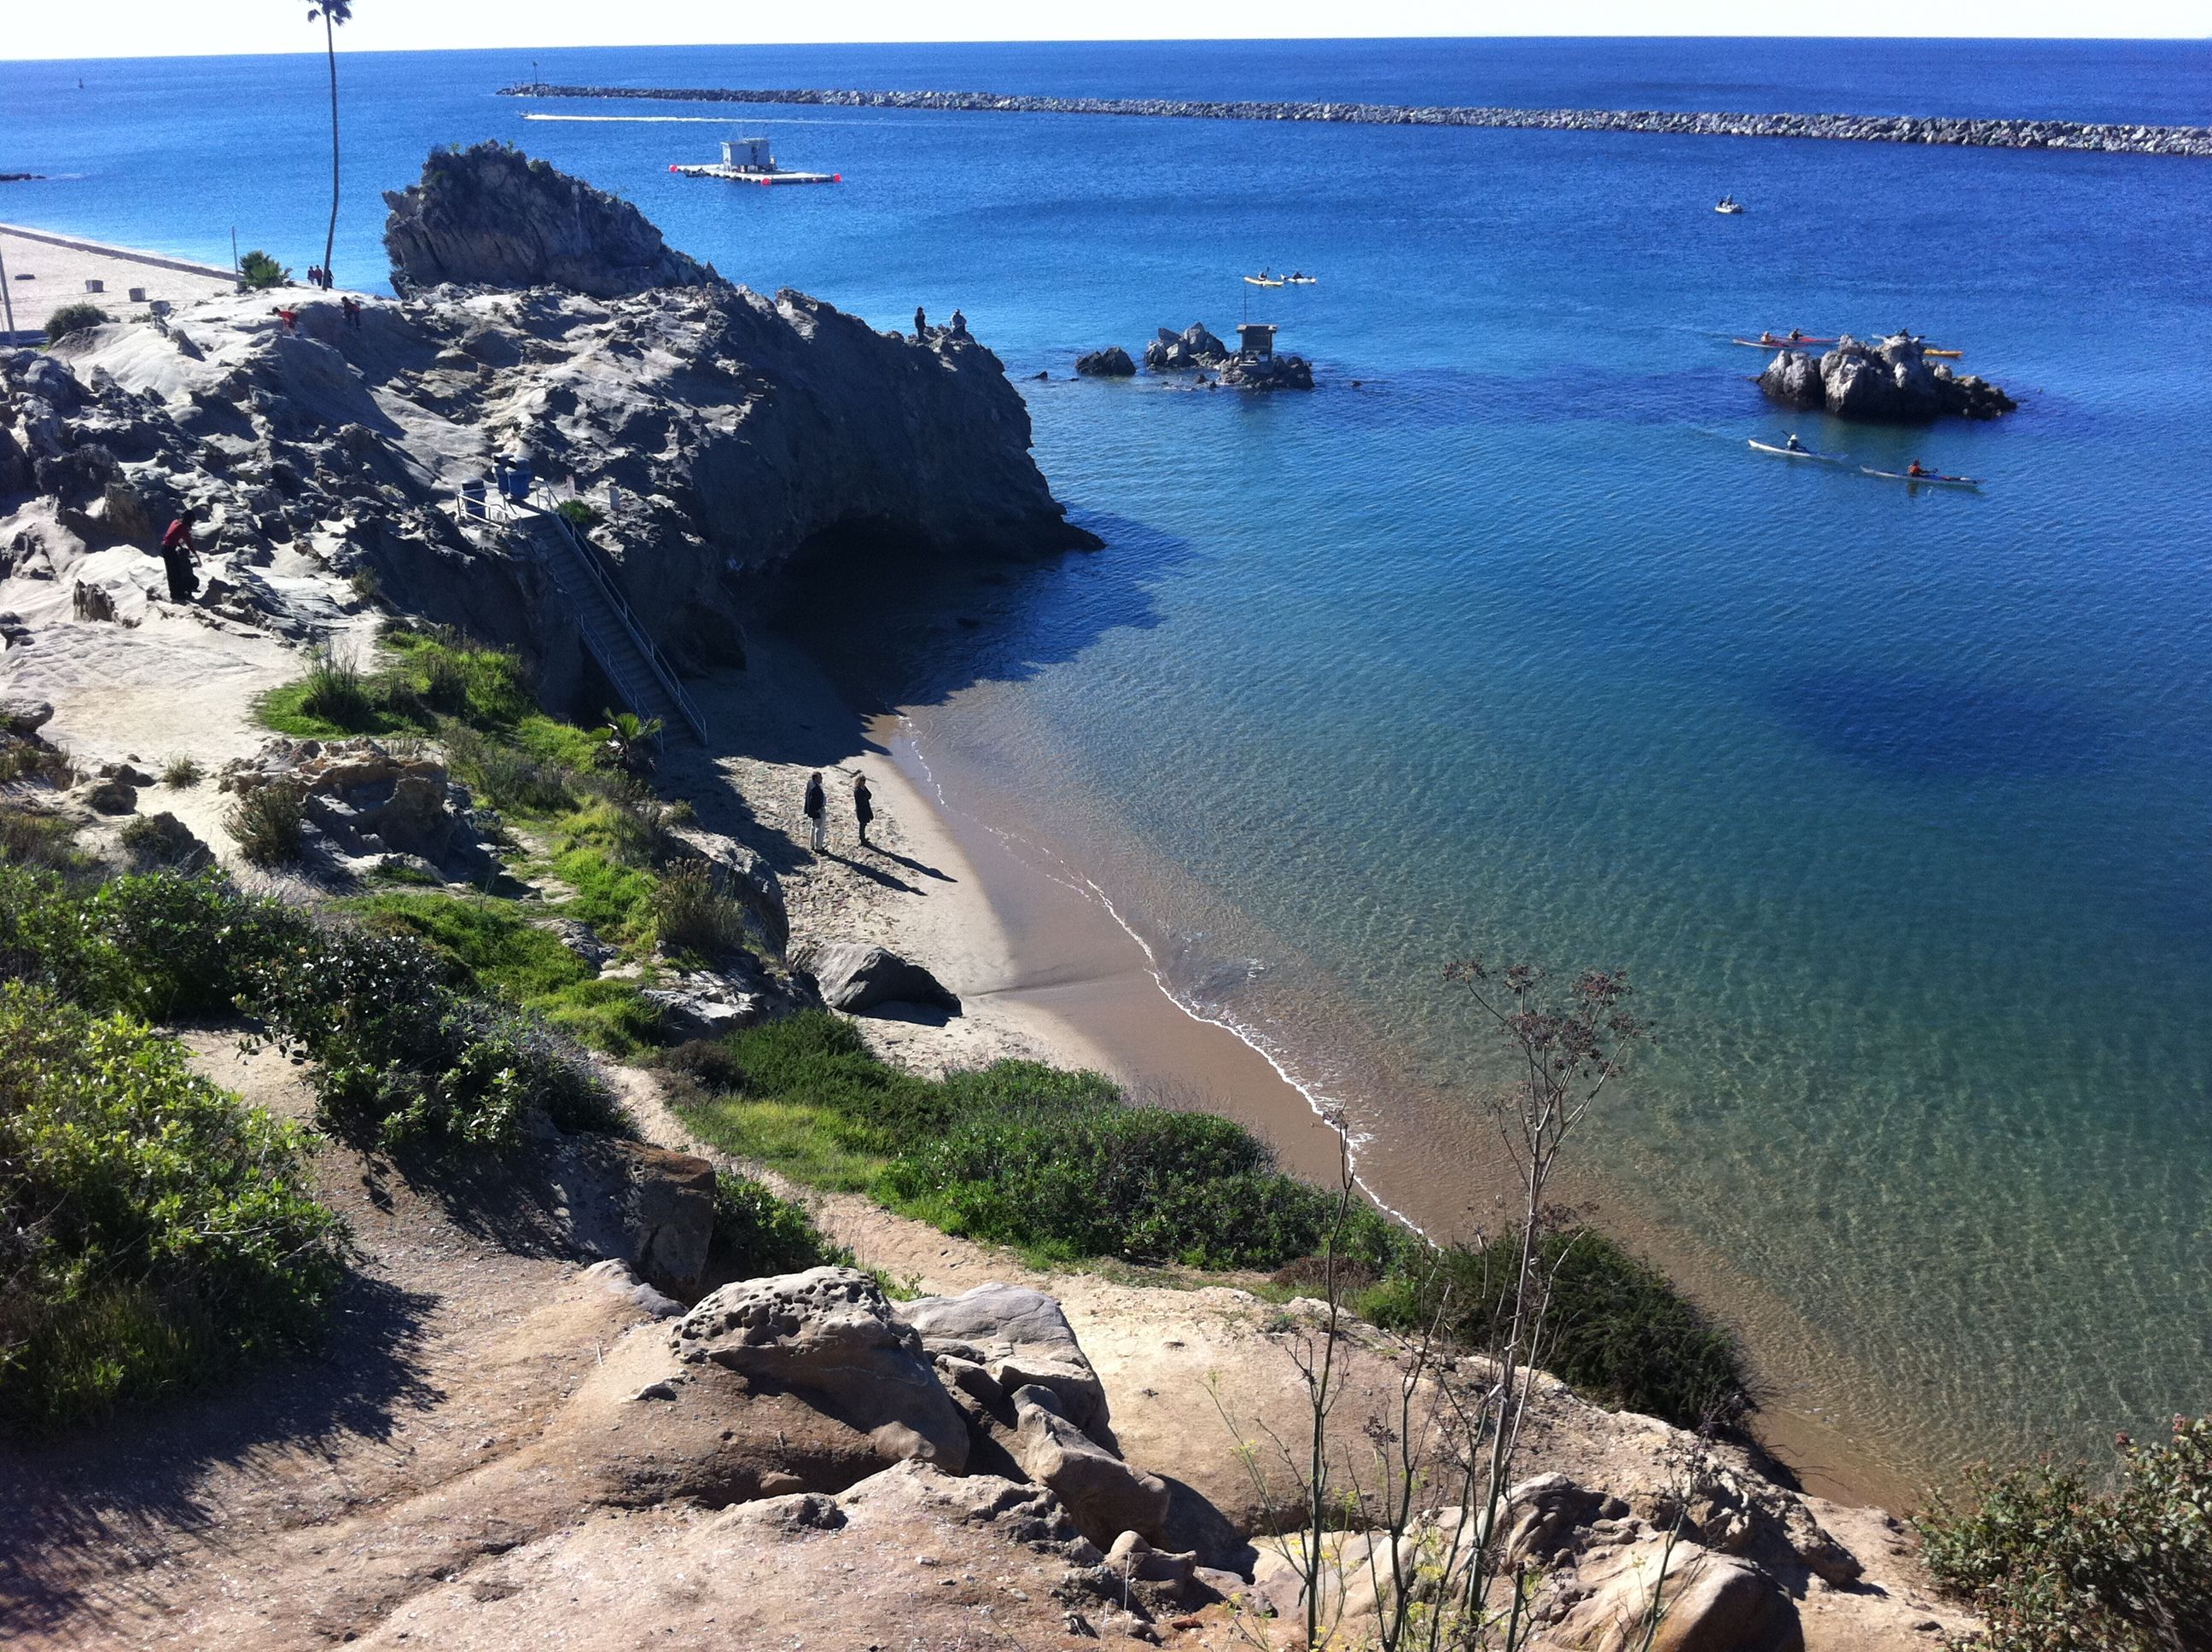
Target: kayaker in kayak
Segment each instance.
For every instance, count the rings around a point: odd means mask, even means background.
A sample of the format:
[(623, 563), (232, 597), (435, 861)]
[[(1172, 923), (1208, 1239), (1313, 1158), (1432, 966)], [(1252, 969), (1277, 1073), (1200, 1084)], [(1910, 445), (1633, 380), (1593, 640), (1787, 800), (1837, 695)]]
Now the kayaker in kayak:
[(1923, 467), (1916, 458), (1909, 463), (1905, 475), (1913, 477), (1923, 477), (1932, 474)]
[(1808, 451), (1803, 446), (1796, 434), (1793, 432), (1788, 435), (1785, 445), (1790, 451), (1796, 452), (1804, 452)]
[(1787, 342), (1793, 343), (1802, 342), (1804, 336), (1800, 330), (1793, 328), (1789, 334)]

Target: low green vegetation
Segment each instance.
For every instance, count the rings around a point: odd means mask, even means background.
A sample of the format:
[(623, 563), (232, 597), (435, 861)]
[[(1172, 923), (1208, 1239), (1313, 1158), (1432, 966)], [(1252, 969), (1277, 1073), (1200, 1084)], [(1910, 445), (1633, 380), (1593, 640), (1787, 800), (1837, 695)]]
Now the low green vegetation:
[(298, 861), (304, 846), (305, 794), (299, 786), (274, 780), (240, 795), (224, 812), (222, 822), (246, 859), (258, 866), (277, 867)]
[(311, 1196), (300, 1133), (191, 1073), (180, 1048), (126, 1015), (95, 1015), (18, 980), (0, 986), (0, 1427), (28, 1433), (86, 1421), (202, 1382), (243, 1360), (309, 1339), (341, 1277), (339, 1220)]
[(710, 1278), (745, 1278), (804, 1271), (816, 1266), (854, 1265), (854, 1253), (823, 1236), (805, 1207), (779, 1197), (759, 1181), (724, 1171), (716, 1179), (714, 1232), (708, 1262)]
[(246, 288), (259, 290), (271, 288), (289, 283), (291, 280), (291, 271), (261, 249), (252, 249), (245, 253), (239, 262), (239, 277)]
[[(1267, 1146), (1231, 1121), (1127, 1103), (1109, 1079), (1012, 1060), (929, 1081), (875, 1059), (848, 1021), (817, 1011), (672, 1052), (668, 1061), (690, 1080), (678, 1109), (702, 1139), (813, 1186), (866, 1193), (953, 1233), (1016, 1248), (1040, 1263), (1062, 1265), (1103, 1258), (1207, 1269), (1274, 1270), (1310, 1295), (1322, 1288), (1317, 1254), (1334, 1248), (1339, 1280), (1363, 1315), (1415, 1333), (1438, 1325), (1449, 1341), (1471, 1349), (1492, 1346), (1510, 1305), (1517, 1235), (1478, 1248), (1437, 1248), (1360, 1200), (1337, 1227), (1337, 1198), (1279, 1171)], [(1734, 1344), (1652, 1272), (1595, 1232), (1577, 1228), (1546, 1239), (1540, 1261), (1553, 1281), (1544, 1357), (1556, 1373), (1595, 1396), (1689, 1426), (1736, 1420), (1745, 1408), (1743, 1376)]]
[(50, 314), (45, 325), (45, 332), (49, 345), (55, 344), (73, 335), (111, 322), (114, 319), (94, 304), (83, 301), (61, 306)]
[(2002, 1473), (1976, 1469), (1956, 1496), (1942, 1496), (1917, 1519), (1924, 1560), (1936, 1578), (1965, 1595), (1984, 1619), (1986, 1630), (1960, 1644), (1990, 1652), (2162, 1652), (2212, 1645), (2212, 1418), (2175, 1418), (2168, 1442), (2146, 1445), (2119, 1436), (2118, 1475), (2100, 1478), (2081, 1465), (2041, 1464)]

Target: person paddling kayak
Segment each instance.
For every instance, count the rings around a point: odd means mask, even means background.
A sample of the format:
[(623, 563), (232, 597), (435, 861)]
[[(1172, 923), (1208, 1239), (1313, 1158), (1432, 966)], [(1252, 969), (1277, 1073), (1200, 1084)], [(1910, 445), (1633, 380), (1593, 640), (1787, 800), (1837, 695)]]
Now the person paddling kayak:
[(1923, 477), (1933, 474), (1923, 468), (1917, 459), (1914, 459), (1909, 464), (1905, 474), (1911, 477)]
[(1796, 434), (1793, 432), (1788, 435), (1785, 445), (1790, 451), (1796, 452), (1804, 452), (1809, 451), (1804, 447)]

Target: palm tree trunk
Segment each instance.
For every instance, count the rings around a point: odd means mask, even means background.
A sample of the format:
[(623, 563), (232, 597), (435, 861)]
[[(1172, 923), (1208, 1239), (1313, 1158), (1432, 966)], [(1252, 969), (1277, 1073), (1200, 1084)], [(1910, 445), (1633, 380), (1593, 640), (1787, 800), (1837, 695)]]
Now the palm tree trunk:
[(340, 187), (337, 82), (335, 60), (334, 28), (329, 10), (325, 6), (323, 19), (325, 22), (326, 46), (329, 64), (331, 128), (332, 131), (332, 202), (326, 238), (325, 254), (322, 267), (325, 272), (325, 281), (334, 285), (334, 277), (331, 273), (336, 226), (338, 216)]

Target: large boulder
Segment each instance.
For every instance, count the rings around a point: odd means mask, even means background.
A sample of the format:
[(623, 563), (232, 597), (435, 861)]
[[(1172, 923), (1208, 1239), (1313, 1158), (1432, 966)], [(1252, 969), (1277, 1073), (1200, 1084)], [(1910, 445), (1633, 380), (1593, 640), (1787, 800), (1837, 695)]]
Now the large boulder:
[[(1797, 1607), (1775, 1578), (1747, 1561), (1681, 1542), (1668, 1552), (1664, 1535), (1654, 1535), (1595, 1564), (1584, 1563), (1577, 1582), (1588, 1592), (1547, 1634), (1549, 1643), (1577, 1652), (1802, 1652), (1804, 1637)], [(1658, 1613), (1656, 1631), (1650, 1622), (1656, 1590)]]
[(1218, 381), (1223, 386), (1259, 390), (1313, 389), (1314, 382), (1310, 364), (1304, 358), (1297, 355), (1273, 355), (1250, 357), (1241, 355), (1231, 358), (1221, 369)]
[(518, 288), (556, 285), (604, 299), (663, 288), (708, 285), (720, 280), (713, 269), (666, 246), (659, 230), (631, 204), (494, 139), (462, 149), (433, 149), (418, 183), (384, 196), (390, 210), (384, 234), (395, 287), (403, 291), (449, 282)]
[(1807, 352), (1784, 349), (1763, 370), (1758, 383), (1765, 395), (1790, 405), (1823, 410), (1834, 416), (1865, 422), (1924, 424), (1943, 416), (1990, 419), (2016, 408), (2014, 400), (1977, 375), (1960, 377), (1943, 361), (1930, 361), (1919, 338), (1901, 333), (1869, 343), (1845, 336), (1816, 361)]
[(1051, 1391), (1065, 1416), (1085, 1432), (1103, 1437), (1109, 1424), (1109, 1406), (1103, 1386), (1086, 1357), (1058, 1302), (1042, 1292), (1022, 1286), (992, 1282), (955, 1297), (927, 1297), (899, 1304), (894, 1311), (921, 1334), (924, 1347), (932, 1356), (977, 1364), (1006, 1395), (1030, 1384)]
[(51, 701), (20, 692), (0, 694), (0, 732), (21, 737), (34, 736), (55, 714)]
[(1019, 1388), (1012, 1395), (1018, 1426), (1008, 1449), (1029, 1479), (1050, 1490), (1067, 1510), (1085, 1536), (1102, 1547), (1110, 1546), (1123, 1532), (1135, 1532), (1152, 1544), (1164, 1539), (1170, 1506), (1170, 1488), (1158, 1476), (1137, 1470), (1094, 1440), (1061, 1412), (1056, 1394), (1034, 1384)]
[(959, 999), (926, 969), (876, 945), (860, 942), (809, 942), (795, 951), (790, 958), (793, 969), (813, 977), (825, 1003), (836, 1009), (859, 1014), (891, 1002), (937, 1006), (957, 1015), (960, 1010)]
[(570, 1242), (587, 1254), (626, 1264), (652, 1286), (677, 1297), (695, 1294), (704, 1278), (714, 1230), (715, 1180), (714, 1166), (707, 1160), (646, 1144), (609, 1136), (580, 1134), (557, 1138), (550, 1145), (548, 1180)]
[(915, 1331), (897, 1318), (877, 1280), (856, 1269), (821, 1267), (799, 1273), (732, 1283), (708, 1295), (677, 1324), (672, 1335), (678, 1358), (689, 1365), (711, 1364), (733, 1373), (758, 1390), (793, 1393), (870, 1436), (887, 1459), (921, 1458), (957, 1474), (966, 1467), (969, 1436), (963, 1414), (943, 1388)]
[(1199, 322), (1194, 322), (1179, 334), (1166, 328), (1158, 329), (1156, 339), (1147, 345), (1144, 354), (1144, 366), (1152, 371), (1173, 371), (1218, 366), (1228, 360), (1231, 353), (1223, 342)]
[(1136, 370), (1134, 363), (1126, 350), (1117, 345), (1109, 347), (1079, 356), (1074, 369), (1079, 374), (1091, 376), (1127, 377), (1133, 375)]

